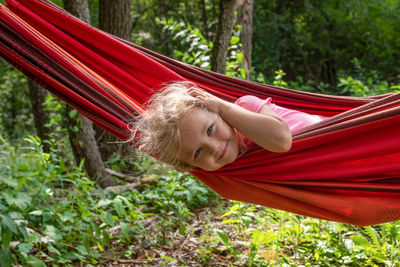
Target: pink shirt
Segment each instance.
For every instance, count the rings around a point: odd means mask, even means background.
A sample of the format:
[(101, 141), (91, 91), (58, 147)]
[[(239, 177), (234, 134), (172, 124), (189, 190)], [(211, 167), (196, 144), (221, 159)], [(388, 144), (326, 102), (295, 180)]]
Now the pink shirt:
[(323, 116), (313, 115), (295, 110), (288, 109), (275, 104), (271, 103), (271, 97), (264, 100), (254, 96), (248, 95), (240, 97), (240, 98), (234, 103), (250, 111), (258, 113), (264, 104), (269, 107), (277, 114), (285, 120), (289, 127), (291, 132), (295, 132), (295, 131), (313, 124), (321, 121), (325, 119)]

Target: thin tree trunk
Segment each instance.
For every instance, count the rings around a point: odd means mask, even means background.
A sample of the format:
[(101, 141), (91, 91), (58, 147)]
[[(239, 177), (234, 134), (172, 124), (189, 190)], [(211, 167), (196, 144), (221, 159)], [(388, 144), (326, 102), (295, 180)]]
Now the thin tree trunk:
[(88, 1), (86, 0), (63, 0), (64, 5), (64, 9), (86, 23), (90, 24), (90, 15)]
[[(106, 172), (105, 167), (98, 148), (94, 134), (92, 122), (81, 114), (76, 115), (78, 116), (69, 116), (69, 125), (68, 129), (69, 131), (70, 141), (75, 158), (78, 164), (84, 158), (84, 165), (88, 176), (93, 180), (97, 181), (100, 186), (104, 188), (105, 187), (112, 186), (117, 184), (113, 178)], [(90, 19), (90, 15), (87, 0), (63, 0), (65, 9), (80, 19), (84, 20), (85, 22), (89, 23)]]
[(243, 65), (246, 75), (246, 79), (251, 80), (251, 69), (252, 45), (253, 23), (253, 14), (254, 0), (237, 0), (236, 8), (237, 12), (237, 24), (242, 26), (240, 36), (240, 40), (243, 46)]
[(52, 133), (52, 129), (50, 127), (46, 127), (45, 124), (49, 123), (50, 119), (50, 111), (44, 109), (43, 105), (49, 93), (43, 88), (29, 79), (28, 80), (30, 98), (32, 105), (32, 110), (34, 117), (34, 121), (38, 137), (39, 135), (43, 147), (43, 151), (48, 153), (50, 150), (50, 144), (45, 140), (49, 140), (50, 134)]
[(99, 0), (99, 27), (100, 29), (119, 37), (124, 39), (130, 41), (131, 37), (131, 26), (132, 28), (131, 19), (131, 0)]
[(219, 16), (217, 30), (214, 43), (213, 48), (211, 52), (211, 70), (220, 73), (224, 74), (226, 71), (226, 59), (234, 22), (234, 11), (236, 0), (220, 0), (219, 9)]
[[(99, 28), (107, 32), (124, 39), (130, 41), (131, 35), (131, 0), (116, 0), (112, 1), (108, 0), (99, 0)], [(117, 153), (124, 157), (128, 157), (131, 164), (127, 166), (128, 170), (123, 170), (131, 172), (134, 171), (135, 167), (133, 163), (135, 158), (135, 151), (133, 147), (125, 143), (121, 143), (121, 141), (109, 133), (98, 127), (95, 127), (97, 141), (103, 160), (108, 160), (113, 155)]]
[[(117, 182), (110, 176), (106, 170), (98, 148), (94, 133), (93, 126), (92, 122), (88, 119), (82, 115), (78, 113), (78, 118), (70, 118), (69, 127), (69, 133), (72, 149), (78, 165), (83, 158), (84, 160), (84, 165), (86, 172), (90, 179), (95, 181), (103, 188), (117, 185)], [(71, 130), (72, 129), (77, 129), (77, 131)]]

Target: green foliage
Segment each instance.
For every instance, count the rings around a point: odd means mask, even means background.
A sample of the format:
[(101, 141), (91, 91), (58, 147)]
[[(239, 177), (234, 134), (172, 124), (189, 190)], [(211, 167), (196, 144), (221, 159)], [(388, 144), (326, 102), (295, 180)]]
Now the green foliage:
[(313, 81), (318, 85), (321, 81), (335, 86), (339, 74), (346, 73), (342, 76), (354, 75), (352, 58), (357, 57), (368, 70), (375, 70), (383, 76), (392, 79), (399, 79), (398, 59), (400, 55), (399, 44), (400, 36), (396, 27), (400, 21), (400, 2), (396, 0), (390, 1), (369, 0), (360, 2), (355, 0), (347, 1), (338, 0), (326, 1), (263, 1), (255, 1), (254, 14), (254, 39), (253, 64), (256, 72), (264, 74), (269, 79), (274, 76), (275, 69), (283, 69), (288, 75), (288, 80), (293, 81), (300, 75), (306, 82)]
[(342, 89), (341, 94), (345, 94), (362, 97), (365, 96), (370, 96), (388, 93), (400, 92), (400, 83), (396, 85), (397, 84), (390, 84), (384, 80), (382, 81), (380, 76), (377, 71), (368, 71), (362, 67), (360, 62), (357, 58), (353, 58), (353, 63), (355, 71), (355, 77), (350, 76), (346, 77), (339, 77), (338, 87)]
[(149, 0), (135, 0), (132, 5), (133, 23), (133, 41), (138, 44), (168, 56), (173, 56), (175, 49), (180, 50), (180, 40), (174, 40), (173, 36), (170, 32), (162, 30), (163, 26), (158, 23), (156, 18), (163, 20), (170, 20), (178, 22), (182, 22), (186, 25), (192, 25), (193, 28), (201, 29), (202, 34), (206, 40), (213, 40), (218, 14), (218, 9), (219, 1), (215, 0), (193, 1), (165, 0), (167, 1)]
[[(181, 46), (174, 50), (174, 57), (186, 63), (209, 70), (211, 68), (210, 61), (210, 57), (213, 44), (212, 42), (207, 40), (202, 34), (199, 28), (194, 28), (190, 25), (186, 24), (182, 21), (180, 22), (176, 22), (171, 19), (167, 20), (163, 20), (157, 19), (157, 22), (163, 26), (163, 30), (168, 32), (174, 35), (173, 40), (179, 39)], [(233, 30), (228, 49), (228, 54), (226, 64), (226, 75), (239, 78), (245, 78), (245, 72), (243, 66), (242, 67), (243, 54), (241, 50), (240, 36), (241, 26), (239, 25)]]
[(275, 71), (276, 77), (275, 75), (273, 83), (275, 86), (282, 87), (287, 87), (288, 84), (283, 80), (283, 77), (287, 74), (282, 71), (284, 70), (277, 70), (279, 71)]
[(5, 137), (15, 139), (21, 138), (26, 135), (26, 132), (31, 133), (34, 131), (33, 119), (30, 100), (28, 95), (27, 78), (19, 71), (1, 59), (0, 60), (0, 129)]
[(157, 186), (146, 188), (142, 191), (134, 190), (115, 195), (95, 188), (93, 183), (81, 171), (82, 164), (76, 169), (66, 168), (63, 159), (58, 159), (56, 154), (42, 152), (39, 138), (31, 136), (25, 140), (23, 147), (10, 145), (4, 138), (0, 139), (0, 259), (7, 267), (19, 262), (25, 266), (44, 266), (49, 263), (65, 266), (71, 266), (76, 262), (96, 264), (100, 261), (102, 252), (111, 248), (113, 240), (118, 239), (121, 246), (138, 241), (147, 231), (142, 221), (150, 216), (155, 217), (159, 224), (160, 233), (154, 237), (145, 238), (149, 244), (156, 246), (169, 241), (163, 237), (166, 231), (178, 229), (182, 234), (186, 233), (185, 224), (191, 218), (193, 209), (209, 204), (217, 195), (189, 175), (170, 172), (157, 181)]
[(205, 39), (201, 32), (198, 28), (192, 28), (191, 25), (185, 25), (184, 21), (176, 22), (171, 19), (167, 20), (163, 20), (157, 19), (156, 21), (163, 26), (163, 31), (166, 31), (174, 35), (173, 40), (179, 39), (181, 45), (178, 49), (174, 50), (174, 57), (175, 57), (184, 62), (206, 69), (210, 69), (210, 54), (212, 46), (212, 43)]
[[(283, 211), (261, 208), (257, 206), (245, 204), (238, 202), (233, 202), (228, 210), (220, 217), (223, 228), (214, 230), (213, 234), (223, 246), (220, 250), (228, 250), (233, 258), (232, 261), (241, 266), (366, 266), (397, 266), (400, 259), (399, 244), (400, 244), (399, 223), (388, 223), (374, 226), (360, 227), (325, 221), (296, 215)], [(207, 242), (212, 246), (217, 246), (215, 239), (210, 236)], [(207, 248), (203, 247), (200, 253), (207, 253)], [(210, 261), (213, 257), (209, 255), (204, 261)]]

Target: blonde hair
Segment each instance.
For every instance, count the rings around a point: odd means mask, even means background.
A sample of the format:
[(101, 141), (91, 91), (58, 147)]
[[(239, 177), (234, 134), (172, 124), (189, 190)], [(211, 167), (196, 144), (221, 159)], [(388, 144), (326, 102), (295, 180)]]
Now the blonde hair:
[[(164, 162), (173, 166), (180, 171), (186, 171), (194, 168), (182, 160), (178, 156), (180, 149), (181, 139), (181, 135), (179, 127), (179, 122), (183, 116), (192, 110), (197, 107), (205, 108), (204, 103), (198, 99), (190, 95), (190, 90), (200, 90), (194, 83), (186, 82), (176, 82), (166, 86), (165, 88), (151, 97), (147, 103), (145, 112), (139, 116), (135, 122), (134, 128), (132, 134), (131, 140), (134, 140), (140, 150)], [(138, 138), (133, 138), (138, 133)]]

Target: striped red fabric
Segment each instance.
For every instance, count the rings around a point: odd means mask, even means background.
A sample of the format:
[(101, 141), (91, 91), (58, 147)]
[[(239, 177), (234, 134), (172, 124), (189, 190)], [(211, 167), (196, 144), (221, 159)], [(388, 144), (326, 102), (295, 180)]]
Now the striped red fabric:
[(295, 91), (228, 77), (179, 62), (144, 48), (117, 38), (83, 23), (47, 0), (7, 0), (7, 7), (0, 6), (0, 55), (35, 81), (66, 102), (103, 128), (122, 139), (129, 137), (129, 124), (143, 109), (143, 104), (150, 95), (170, 81), (189, 80), (218, 96), (230, 101), (247, 94), (263, 97), (272, 97), (275, 103), (285, 107), (330, 117), (324, 121), (300, 130), (294, 133), (294, 143), (290, 152), (279, 154), (257, 149), (248, 152), (233, 163), (215, 172), (196, 170), (191, 172), (207, 185), (224, 197), (258, 204), (318, 218), (360, 225), (369, 225), (400, 219), (400, 94), (390, 94), (364, 98), (334, 96)]

